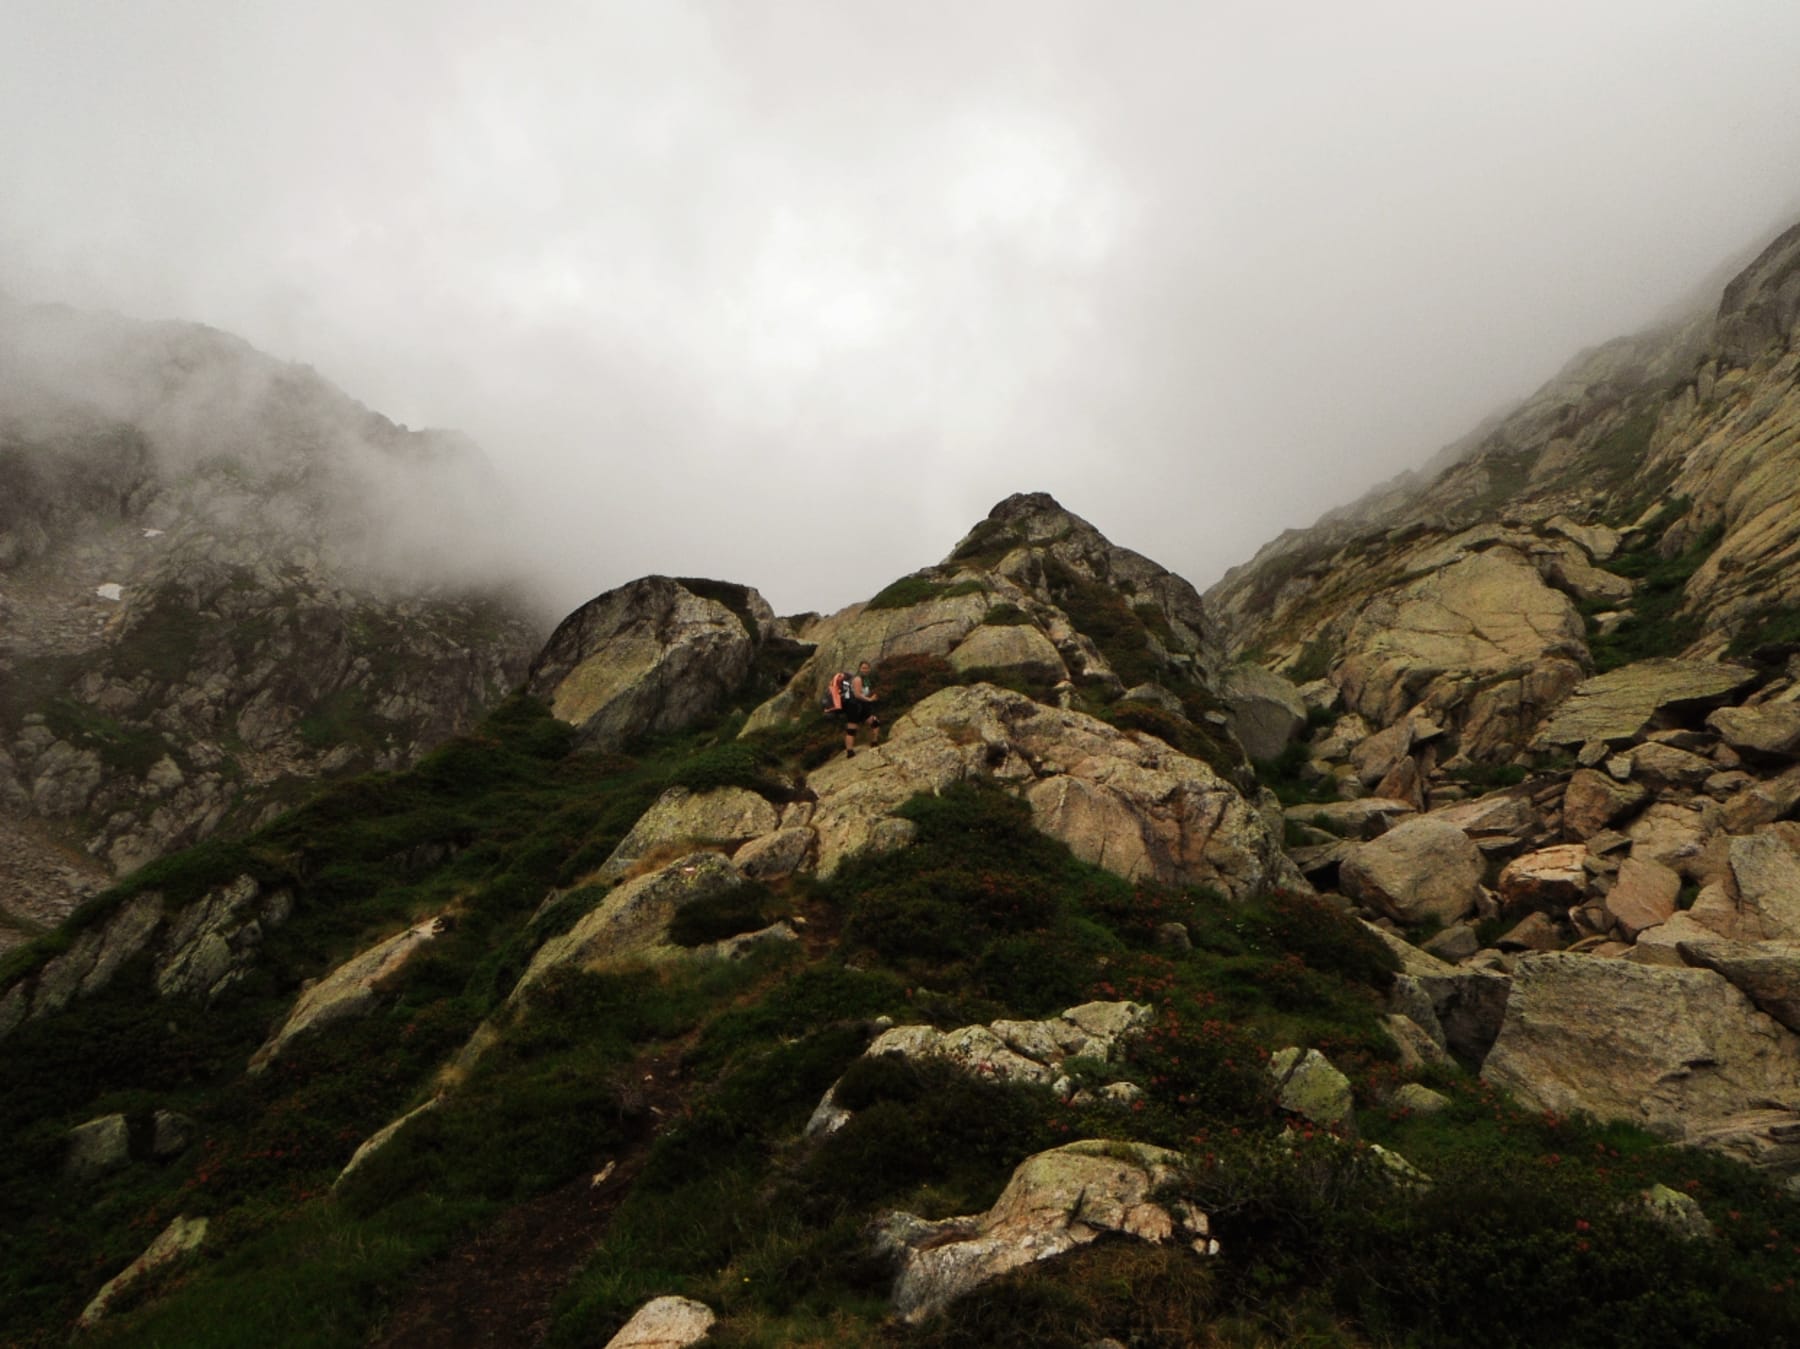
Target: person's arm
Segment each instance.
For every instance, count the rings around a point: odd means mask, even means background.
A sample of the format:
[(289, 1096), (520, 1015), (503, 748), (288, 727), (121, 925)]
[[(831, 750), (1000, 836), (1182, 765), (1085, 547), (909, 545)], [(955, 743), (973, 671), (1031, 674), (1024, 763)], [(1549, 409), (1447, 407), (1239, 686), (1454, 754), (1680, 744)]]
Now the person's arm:
[(854, 695), (859, 701), (872, 702), (876, 700), (876, 696), (871, 692), (865, 684), (862, 676), (858, 674), (854, 677), (852, 686)]

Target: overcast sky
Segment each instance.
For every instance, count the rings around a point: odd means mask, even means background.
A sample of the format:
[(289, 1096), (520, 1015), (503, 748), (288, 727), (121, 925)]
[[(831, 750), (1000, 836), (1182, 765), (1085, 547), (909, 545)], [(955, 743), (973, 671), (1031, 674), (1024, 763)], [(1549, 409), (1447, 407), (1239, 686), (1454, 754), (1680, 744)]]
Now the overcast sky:
[(0, 6), (0, 287), (17, 296), (209, 322), (321, 373), (396, 421), (461, 427), (485, 446), (531, 522), (519, 544), (567, 605), (647, 571), (712, 574), (758, 585), (780, 611), (836, 608), (941, 555), (1004, 494), (1037, 488), (1203, 587), (1267, 540), (1411, 465), (1555, 372), (1578, 348), (1644, 326), (1800, 215), (1800, 8), (1793, 0), (1292, 0), (1288, 3), (857, 0), (479, 4), (445, 0), (5, 0)]

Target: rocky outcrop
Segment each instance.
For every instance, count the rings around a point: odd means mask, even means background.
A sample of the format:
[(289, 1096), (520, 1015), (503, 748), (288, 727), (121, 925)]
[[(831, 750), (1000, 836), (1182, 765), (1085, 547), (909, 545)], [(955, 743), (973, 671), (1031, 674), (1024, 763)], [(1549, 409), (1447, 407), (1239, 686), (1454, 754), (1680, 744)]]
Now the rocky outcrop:
[(204, 1242), (209, 1225), (208, 1218), (178, 1216), (163, 1230), (139, 1257), (100, 1288), (81, 1313), (76, 1322), (78, 1330), (90, 1330), (106, 1316), (113, 1302), (130, 1287), (152, 1271), (187, 1256)]
[(1633, 1122), (1675, 1141), (1699, 1143), (1765, 1164), (1800, 1165), (1800, 1145), (1783, 1144), (1781, 1128), (1800, 1122), (1800, 1039), (1774, 1022), (1726, 979), (1710, 970), (1651, 967), (1566, 953), (1523, 957), (1515, 969), (1504, 1025), (1482, 1069), (1483, 1079), (1505, 1088), (1532, 1108)]
[(1316, 1124), (1331, 1127), (1353, 1123), (1353, 1096), (1349, 1080), (1319, 1050), (1290, 1047), (1272, 1053), (1268, 1065), (1268, 1072), (1275, 1082), (1278, 1103), (1281, 1108)]
[(1673, 724), (1681, 710), (1719, 702), (1748, 686), (1756, 676), (1746, 668), (1707, 661), (1644, 660), (1588, 680), (1578, 685), (1533, 742), (1542, 748), (1598, 742), (1617, 744), (1629, 742), (1661, 724)]
[(592, 749), (615, 750), (633, 736), (680, 730), (721, 709), (747, 680), (765, 625), (773, 625), (774, 614), (755, 591), (742, 587), (744, 615), (667, 577), (651, 575), (591, 599), (561, 623), (531, 665), (525, 688), (548, 703), (556, 717), (575, 726), (582, 743)]
[[(885, 1028), (864, 1052), (864, 1059), (892, 1057), (915, 1062), (939, 1061), (984, 1080), (1049, 1086), (1066, 1096), (1075, 1090), (1061, 1068), (1066, 1059), (1078, 1056), (1096, 1063), (1111, 1062), (1122, 1049), (1126, 1039), (1142, 1030), (1152, 1019), (1151, 1007), (1131, 1002), (1094, 1002), (1067, 1009), (1056, 1018), (1033, 1021), (1004, 1020), (944, 1032), (923, 1023)], [(835, 1083), (820, 1101), (806, 1127), (808, 1137), (834, 1132), (849, 1121), (851, 1113), (838, 1103)]]
[(1153, 736), (1121, 730), (1086, 714), (1050, 707), (988, 684), (946, 689), (922, 701), (896, 723), (879, 749), (832, 762), (810, 774), (809, 784), (819, 798), (810, 823), (818, 838), (818, 869), (824, 875), (859, 853), (905, 845), (911, 826), (893, 817), (893, 810), (917, 792), (936, 792), (956, 782), (983, 777), (1017, 789), (1028, 803), (1038, 829), (1065, 842), (1080, 857), (1128, 879), (1144, 878), (1172, 885), (1209, 885), (1238, 897), (1271, 885), (1306, 889), (1260, 813), (1206, 764), (1178, 753)]
[(889, 1213), (877, 1226), (876, 1247), (900, 1265), (892, 1296), (894, 1309), (903, 1321), (917, 1323), (979, 1285), (1020, 1266), (1059, 1256), (1111, 1233), (1154, 1243), (1182, 1241), (1200, 1255), (1218, 1252), (1205, 1216), (1183, 1203), (1165, 1206), (1150, 1198), (1156, 1189), (1179, 1176), (1180, 1155), (1144, 1144), (1083, 1140), (1031, 1157), (1019, 1165), (995, 1205), (985, 1213), (930, 1222), (906, 1213)]
[(720, 846), (728, 851), (776, 831), (780, 821), (779, 812), (764, 797), (743, 788), (728, 787), (700, 793), (676, 786), (665, 791), (635, 824), (592, 878), (603, 883), (612, 883), (627, 874), (647, 856), (675, 846)]
[(1246, 662), (1231, 666), (1221, 676), (1219, 691), (1232, 732), (1252, 760), (1272, 760), (1292, 743), (1307, 723), (1308, 711), (1293, 683), (1259, 666)]
[(510, 996), (515, 1001), (548, 972), (559, 967), (593, 968), (629, 960), (673, 956), (679, 950), (667, 943), (668, 924), (683, 906), (721, 894), (743, 883), (742, 878), (730, 861), (716, 852), (701, 851), (684, 856), (655, 871), (617, 886), (567, 932), (549, 939), (540, 946)]
[(260, 1072), (296, 1038), (335, 1024), (365, 1016), (377, 1007), (384, 984), (447, 928), (446, 920), (440, 917), (423, 921), (381, 942), (345, 962), (303, 992), (280, 1027), (250, 1058), (249, 1072)]

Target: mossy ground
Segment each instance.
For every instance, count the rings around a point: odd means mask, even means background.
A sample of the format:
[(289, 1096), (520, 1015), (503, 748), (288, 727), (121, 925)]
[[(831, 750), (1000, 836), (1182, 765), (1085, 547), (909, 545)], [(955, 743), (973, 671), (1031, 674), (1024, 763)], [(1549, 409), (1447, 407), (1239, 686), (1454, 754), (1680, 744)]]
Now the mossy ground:
[[(546, 978), (519, 1007), (506, 999), (537, 942), (572, 923), (600, 894), (579, 884), (666, 784), (783, 783), (806, 752), (807, 730), (739, 746), (728, 724), (612, 756), (578, 756), (540, 706), (516, 701), (412, 771), (344, 783), (256, 835), (167, 858), (106, 901), (155, 884), (177, 906), (244, 871), (294, 890), (295, 917), (269, 935), (259, 973), (209, 1007), (146, 1000), (142, 967), (61, 1017), (21, 1029), (0, 1052), (0, 1323), (20, 1345), (59, 1343), (84, 1299), (177, 1213), (210, 1215), (215, 1227), (202, 1256), (163, 1275), (89, 1342), (126, 1345), (360, 1345), (403, 1326), (412, 1289), (515, 1207), (566, 1191), (619, 1158), (631, 1181), (591, 1235), (593, 1252), (546, 1311), (551, 1346), (599, 1344), (648, 1296), (686, 1292), (721, 1312), (713, 1342), (738, 1345), (1079, 1345), (1105, 1334), (1133, 1344), (1798, 1344), (1796, 1206), (1748, 1171), (1619, 1129), (1525, 1115), (1456, 1070), (1431, 1075), (1454, 1105), (1434, 1120), (1400, 1115), (1381, 1104), (1400, 1073), (1378, 1023), (1393, 961), (1360, 927), (1312, 900), (1275, 894), (1237, 905), (1207, 893), (1133, 886), (1076, 860), (1002, 790), (969, 786), (909, 804), (919, 837), (909, 850), (750, 894), (740, 909), (697, 913), (697, 939), (783, 911), (808, 917), (809, 940), (732, 964), (686, 963)], [(1116, 1242), (1009, 1276), (917, 1329), (887, 1322), (888, 1271), (870, 1259), (866, 1223), (890, 1206), (938, 1217), (986, 1206), (1024, 1156), (1079, 1136), (1143, 1139), (1183, 1150), (1192, 1166), (1178, 1187), (1213, 1215), (1221, 1257)], [(863, 1065), (846, 1088), (860, 1108), (850, 1125), (819, 1146), (799, 1136), (823, 1090), (858, 1061), (877, 1015), (953, 1026), (1118, 996), (1154, 1004), (1155, 1027), (1106, 1071), (1145, 1088), (1134, 1108), (1075, 1107), (1042, 1088), (1000, 1086), (937, 1069)], [(241, 1067), (304, 980), (401, 924), (448, 910), (457, 926), (402, 973), (375, 1014), (299, 1042), (260, 1078)], [(1313, 1130), (1284, 1141), (1263, 1061), (1286, 1044), (1318, 1046), (1353, 1078), (1361, 1139), (1391, 1144), (1436, 1181), (1423, 1195), (1385, 1181), (1358, 1143)], [(79, 1183), (59, 1176), (62, 1133), (97, 1113), (189, 1113), (203, 1137), (182, 1156)], [(483, 1020), (498, 1036), (443, 1100), (335, 1192), (329, 1184), (359, 1139), (433, 1093), (441, 1067)], [(1652, 1178), (1695, 1194), (1722, 1232), (1715, 1245), (1679, 1248), (1633, 1206)], [(1187, 924), (1191, 950), (1158, 944), (1169, 921)]]

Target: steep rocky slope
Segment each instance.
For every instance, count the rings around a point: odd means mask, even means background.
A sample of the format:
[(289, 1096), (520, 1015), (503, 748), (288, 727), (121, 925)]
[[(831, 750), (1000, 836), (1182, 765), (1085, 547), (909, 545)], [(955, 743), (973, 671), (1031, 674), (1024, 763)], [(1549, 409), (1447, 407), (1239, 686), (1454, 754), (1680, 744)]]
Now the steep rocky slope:
[[(1784, 1344), (1800, 1342), (1793, 1300), (1800, 1201), (1782, 1190), (1784, 1105), (1800, 1061), (1764, 951), (1708, 950), (1723, 972), (1558, 956), (1451, 964), (1401, 939), (1423, 898), (1449, 919), (1487, 903), (1488, 862), (1543, 826), (1530, 798), (1473, 799), (1469, 819), (1422, 818), (1401, 800), (1317, 804), (1368, 841), (1313, 872), (1359, 897), (1320, 901), (1281, 849), (1303, 831), (1256, 781), (1243, 741), (1281, 748), (1309, 719), (1280, 681), (1226, 665), (1193, 589), (1040, 495), (1008, 498), (942, 563), (826, 620), (780, 621), (747, 586), (652, 576), (600, 596), (567, 618), (530, 666), (528, 691), (408, 771), (348, 781), (257, 830), (152, 862), (0, 970), (0, 1318), (23, 1344), (60, 1342), (77, 1322), (93, 1344), (748, 1344), (1089, 1346), (1104, 1343)], [(1562, 1087), (1596, 1070), (1570, 1015), (1594, 969), (1633, 1018), (1608, 1066), (1612, 1099), (1650, 1104), (1637, 1126), (1572, 1118)], [(873, 661), (886, 733), (851, 759), (817, 697), (830, 670)], [(1565, 876), (1541, 858), (1507, 891), (1540, 908)], [(1784, 874), (1773, 836), (1746, 839), (1742, 876)], [(1441, 732), (1416, 719), (1375, 749), (1403, 759)], [(1659, 1036), (1648, 1005), (1685, 1009)]]
[(408, 764), (517, 686), (539, 627), (529, 607), (474, 574), (485, 562), (472, 509), (486, 472), (477, 450), (452, 435), (405, 431), (350, 400), (308, 370), (277, 363), (226, 335), (192, 325), (132, 323), (106, 316), (0, 301), (0, 713), (0, 943), (63, 918), (77, 898), (174, 847), (267, 817), (321, 776)]
[(1278, 765), (1295, 859), (1310, 878), (1421, 940), (1452, 969), (1510, 978), (1481, 1035), (1485, 1076), (1544, 1108), (1625, 1119), (1781, 1168), (1800, 1163), (1800, 1082), (1791, 995), (1800, 966), (1800, 825), (1800, 596), (1792, 563), (1800, 531), (1800, 226), (1782, 235), (1726, 288), (1714, 315), (1585, 354), (1523, 406), (1442, 453), (1431, 466), (1270, 545), (1206, 596), (1236, 649), (1295, 679), (1312, 712), (1310, 734)]

